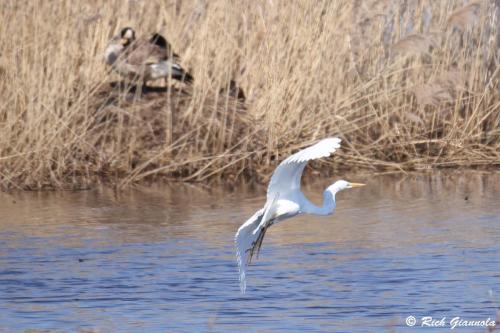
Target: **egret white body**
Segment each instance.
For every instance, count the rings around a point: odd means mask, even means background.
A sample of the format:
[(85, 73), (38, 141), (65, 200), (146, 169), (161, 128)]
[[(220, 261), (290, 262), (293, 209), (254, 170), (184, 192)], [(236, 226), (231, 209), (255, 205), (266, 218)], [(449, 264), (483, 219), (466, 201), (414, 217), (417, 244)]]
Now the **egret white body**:
[(326, 188), (323, 195), (323, 205), (319, 207), (310, 202), (301, 191), (301, 176), (308, 161), (329, 156), (339, 148), (341, 140), (337, 138), (327, 138), (290, 156), (281, 162), (273, 174), (267, 192), (267, 200), (265, 206), (248, 219), (237, 231), (235, 238), (240, 279), (240, 289), (244, 294), (246, 289), (246, 265), (251, 263), (253, 255), (259, 252), (265, 233), (270, 226), (284, 220), (300, 214), (328, 215), (332, 214), (336, 207), (335, 194), (344, 189), (362, 186), (365, 184), (353, 183), (342, 180), (338, 181)]

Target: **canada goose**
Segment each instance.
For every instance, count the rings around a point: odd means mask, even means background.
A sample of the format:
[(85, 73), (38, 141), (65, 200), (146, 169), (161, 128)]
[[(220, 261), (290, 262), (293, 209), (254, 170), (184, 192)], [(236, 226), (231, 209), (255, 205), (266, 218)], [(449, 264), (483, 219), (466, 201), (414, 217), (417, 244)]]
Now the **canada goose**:
[(178, 64), (176, 63), (179, 57), (171, 51), (171, 46), (165, 38), (159, 34), (155, 33), (148, 39), (136, 39), (134, 29), (127, 27), (121, 30), (119, 35), (113, 37), (106, 48), (104, 57), (107, 64), (123, 76), (135, 81), (138, 80), (145, 82), (158, 79), (171, 77), (177, 80), (189, 83), (193, 81), (193, 77)]

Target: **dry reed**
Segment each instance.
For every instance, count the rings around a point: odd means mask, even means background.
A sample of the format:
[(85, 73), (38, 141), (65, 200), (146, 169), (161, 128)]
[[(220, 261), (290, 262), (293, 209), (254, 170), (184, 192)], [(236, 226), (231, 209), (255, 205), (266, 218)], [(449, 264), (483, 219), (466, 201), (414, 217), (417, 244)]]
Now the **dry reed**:
[[(486, 0), (467, 4), (462, 1), (329, 1), (275, 1), (259, 0), (248, 2), (213, 0), (94, 1), (76, 2), (65, 0), (52, 1), (4, 0), (0, 4), (0, 90), (0, 184), (3, 189), (83, 188), (103, 179), (122, 186), (145, 179), (165, 178), (191, 181), (252, 179), (264, 181), (284, 156), (323, 137), (337, 135), (344, 139), (343, 149), (334, 161), (336, 167), (356, 167), (407, 170), (463, 166), (498, 166), (500, 162), (499, 2)], [(189, 87), (178, 84), (143, 95), (128, 93), (114, 82), (120, 79), (105, 68), (101, 57), (107, 41), (122, 26), (133, 26), (141, 36), (156, 31), (166, 35), (182, 58), (182, 65), (193, 73), (196, 82)], [(231, 80), (235, 80), (247, 96), (244, 104), (227, 93)], [(332, 169), (330, 160), (317, 167), (326, 172)]]

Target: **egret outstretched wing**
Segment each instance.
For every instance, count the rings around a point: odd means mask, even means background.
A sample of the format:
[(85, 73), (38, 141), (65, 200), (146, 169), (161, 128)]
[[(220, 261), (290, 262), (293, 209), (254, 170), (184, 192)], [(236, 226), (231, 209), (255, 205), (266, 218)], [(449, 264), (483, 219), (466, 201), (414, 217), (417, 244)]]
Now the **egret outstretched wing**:
[(272, 200), (277, 192), (281, 197), (285, 197), (289, 193), (296, 191), (300, 191), (302, 173), (308, 161), (330, 156), (333, 153), (340, 147), (341, 139), (336, 137), (324, 139), (315, 144), (296, 153), (290, 156), (286, 160), (282, 161), (273, 174), (267, 191), (267, 201)]
[(254, 231), (259, 225), (265, 210), (265, 208), (258, 211), (243, 224), (238, 230), (235, 237), (235, 243), (237, 251), (237, 259), (239, 271), (240, 287), (242, 292), (244, 293), (246, 288), (246, 265), (251, 259), (252, 252), (251, 251), (254, 247), (260, 235), (259, 233), (255, 234), (254, 235)]

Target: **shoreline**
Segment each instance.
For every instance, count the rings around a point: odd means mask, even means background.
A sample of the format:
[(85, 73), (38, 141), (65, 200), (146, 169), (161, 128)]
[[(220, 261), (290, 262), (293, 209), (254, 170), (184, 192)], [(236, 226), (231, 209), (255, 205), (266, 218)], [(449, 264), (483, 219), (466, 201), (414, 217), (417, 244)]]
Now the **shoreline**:
[[(7, 194), (18, 192), (66, 192), (91, 191), (102, 187), (110, 189), (117, 192), (121, 192), (136, 188), (163, 186), (174, 186), (178, 184), (185, 186), (215, 187), (232, 190), (241, 186), (254, 188), (257, 187), (267, 188), (268, 183), (271, 173), (259, 179), (241, 178), (235, 180), (225, 181), (221, 179), (201, 181), (186, 181), (179, 178), (174, 178), (167, 176), (158, 175), (124, 185), (119, 184), (126, 178), (111, 178), (107, 176), (94, 175), (91, 179), (86, 179), (80, 182), (72, 183), (67, 183), (59, 188), (48, 185), (40, 188), (0, 187), (0, 192)], [(390, 175), (406, 177), (435, 175), (442, 176), (447, 176), (459, 174), (493, 174), (500, 173), (500, 166), (480, 167), (460, 167), (439, 168), (415, 170), (386, 170), (380, 169), (374, 170), (359, 168), (351, 169), (343, 168), (327, 171), (325, 168), (321, 169), (312, 169), (309, 167), (305, 172), (303, 178), (303, 182), (314, 182), (317, 177), (322, 179), (326, 182), (343, 178), (359, 178), (374, 177)]]

